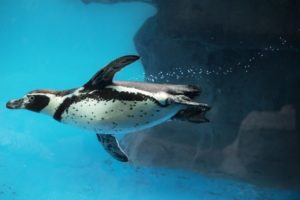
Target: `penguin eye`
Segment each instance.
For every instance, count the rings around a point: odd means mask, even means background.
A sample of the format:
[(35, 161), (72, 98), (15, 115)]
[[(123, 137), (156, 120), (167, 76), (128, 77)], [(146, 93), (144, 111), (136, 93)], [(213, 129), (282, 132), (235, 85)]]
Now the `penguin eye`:
[(33, 102), (35, 98), (34, 96), (28, 96), (29, 102)]

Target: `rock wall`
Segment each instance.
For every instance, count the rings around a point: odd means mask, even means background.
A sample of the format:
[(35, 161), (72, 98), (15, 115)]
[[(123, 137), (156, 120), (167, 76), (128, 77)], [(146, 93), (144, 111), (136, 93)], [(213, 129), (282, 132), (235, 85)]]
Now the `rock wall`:
[[(126, 147), (132, 162), (143, 165), (156, 165), (187, 169), (215, 176), (228, 176), (245, 180), (259, 184), (278, 186), (300, 186), (300, 148), (299, 111), (300, 97), (298, 88), (300, 84), (300, 2), (296, 0), (269, 1), (253, 0), (240, 1), (236, 0), (227, 1), (217, 0), (154, 0), (145, 2), (153, 3), (158, 9), (157, 14), (146, 22), (138, 32), (135, 38), (135, 43), (145, 68), (146, 76), (154, 76), (191, 68), (195, 71), (195, 76), (169, 76), (168, 81), (175, 83), (193, 83), (201, 86), (204, 91), (200, 99), (213, 107), (208, 116), (211, 122), (203, 125), (197, 125), (180, 122), (172, 122), (153, 128), (142, 133), (129, 134), (124, 138), (123, 143)], [(155, 79), (156, 82), (165, 82), (165, 79)], [(110, 1), (94, 0), (96, 2), (106, 2)], [(87, 4), (93, 0), (84, 0)], [(115, 0), (110, 3), (122, 2)]]

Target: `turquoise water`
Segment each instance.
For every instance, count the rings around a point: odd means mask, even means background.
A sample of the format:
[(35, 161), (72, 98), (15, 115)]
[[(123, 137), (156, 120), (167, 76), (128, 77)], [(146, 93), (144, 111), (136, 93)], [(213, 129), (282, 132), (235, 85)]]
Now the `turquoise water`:
[[(31, 0), (1, 0), (0, 9), (0, 68), (1, 72), (0, 89), (0, 160), (0, 200), (15, 199), (73, 199), (183, 199), (241, 199), (245, 200), (268, 199), (278, 199), (295, 200), (300, 198), (297, 193), (281, 189), (262, 188), (247, 183), (203, 176), (198, 174), (173, 169), (153, 168), (137, 166), (117, 162), (106, 153), (99, 144), (94, 134), (78, 129), (60, 124), (48, 117), (25, 111), (10, 111), (5, 108), (5, 104), (8, 100), (22, 96), (28, 91), (39, 88), (66, 89), (80, 86), (84, 83), (102, 66), (116, 57), (128, 54), (137, 54), (133, 40), (135, 33), (148, 18), (155, 14), (156, 9), (148, 4), (140, 3), (131, 3), (110, 5), (94, 4), (86, 5), (78, 0), (47, 0), (43, 1)], [(132, 80), (144, 80), (143, 68), (141, 62), (136, 62), (118, 74), (115, 79)]]

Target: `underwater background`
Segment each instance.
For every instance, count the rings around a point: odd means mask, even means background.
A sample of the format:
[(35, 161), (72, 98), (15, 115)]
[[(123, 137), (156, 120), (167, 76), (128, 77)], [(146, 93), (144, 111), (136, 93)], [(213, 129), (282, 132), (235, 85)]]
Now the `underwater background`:
[[(57, 199), (184, 199), (285, 200), (300, 200), (300, 135), (299, 131), (300, 39), (300, 3), (295, 0), (270, 1), (248, 0), (244, 1), (200, 0), (143, 0), (139, 1), (97, 0), (0, 0), (0, 188), (0, 200)], [(20, 97), (32, 90), (40, 88), (65, 89), (82, 86), (101, 67), (116, 58), (128, 54), (141, 55), (141, 60), (127, 67), (116, 75), (115, 79), (168, 83), (193, 84), (201, 86), (203, 92), (199, 99), (212, 107), (208, 114), (209, 123), (197, 125), (181, 122), (169, 122), (145, 131), (129, 134), (120, 139), (122, 144), (132, 163), (121, 163), (111, 158), (97, 141), (95, 134), (58, 123), (46, 116), (26, 111), (11, 111), (4, 107), (8, 100)]]

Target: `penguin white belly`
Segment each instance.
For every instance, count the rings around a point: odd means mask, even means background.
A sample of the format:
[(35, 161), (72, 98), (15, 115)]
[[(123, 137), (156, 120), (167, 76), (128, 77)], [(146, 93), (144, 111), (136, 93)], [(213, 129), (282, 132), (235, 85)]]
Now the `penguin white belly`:
[(62, 116), (62, 122), (91, 130), (97, 133), (110, 134), (122, 134), (141, 130), (155, 126), (168, 120), (184, 107), (177, 104), (169, 105), (165, 107), (160, 106), (150, 99), (143, 101), (122, 101), (118, 100), (100, 101), (95, 99), (87, 98), (87, 99), (71, 104), (69, 108), (65, 110)]

